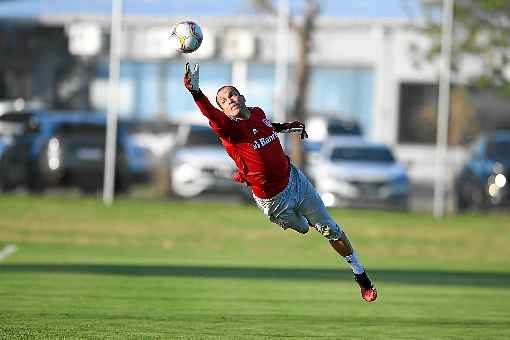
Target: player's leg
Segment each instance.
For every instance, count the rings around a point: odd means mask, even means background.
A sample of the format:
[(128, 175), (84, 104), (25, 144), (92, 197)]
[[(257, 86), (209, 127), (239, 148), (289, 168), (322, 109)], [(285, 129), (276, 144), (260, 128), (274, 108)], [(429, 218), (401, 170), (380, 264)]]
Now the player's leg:
[(309, 229), (308, 222), (306, 218), (296, 212), (295, 209), (297, 202), (295, 195), (293, 195), (295, 184), (295, 174), (292, 173), (287, 187), (281, 193), (274, 197), (269, 199), (261, 199), (254, 196), (255, 201), (257, 205), (262, 211), (273, 223), (277, 224), (285, 230), (289, 228), (303, 234), (307, 233)]
[(329, 241), (331, 245), (346, 261), (352, 268), (355, 279), (360, 287), (363, 299), (370, 302), (375, 300), (377, 297), (377, 292), (374, 286), (368, 276), (364, 267), (360, 262), (357, 257), (351, 244), (345, 232), (342, 230), (341, 237), (337, 240), (331, 240)]
[(297, 213), (291, 209), (289, 209), (284, 211), (277, 215), (270, 216), (271, 222), (275, 223), (282, 227), (285, 231), (287, 229), (291, 229), (298, 232), (302, 234), (306, 234), (309, 229), (308, 221), (301, 215)]
[[(375, 287), (368, 276), (364, 267), (360, 261), (349, 240), (346, 233), (332, 220), (325, 208), (319, 206), (324, 206), (319, 197), (313, 199), (304, 201), (304, 205), (308, 208), (304, 208), (303, 214), (305, 214), (309, 220), (311, 225), (327, 238), (333, 249), (346, 261), (353, 271), (354, 277), (360, 288), (363, 299), (369, 302), (376, 300), (377, 296), (377, 291)], [(318, 208), (313, 210), (313, 207)]]
[(366, 273), (365, 269), (359, 260), (346, 234), (332, 218), (327, 210), (318, 194), (304, 174), (299, 173), (299, 181), (303, 191), (302, 200), (299, 206), (298, 212), (305, 216), (311, 226), (319, 232), (327, 239), (334, 250), (348, 263), (352, 270), (356, 281), (360, 287), (363, 299), (370, 302), (377, 298), (377, 291)]

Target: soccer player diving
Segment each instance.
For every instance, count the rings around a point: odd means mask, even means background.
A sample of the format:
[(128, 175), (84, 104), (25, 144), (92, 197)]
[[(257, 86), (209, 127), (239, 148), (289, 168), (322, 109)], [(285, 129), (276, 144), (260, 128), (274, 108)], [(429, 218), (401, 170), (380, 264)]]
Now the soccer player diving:
[(290, 162), (280, 143), (277, 133), (301, 128), (301, 139), (307, 137), (304, 124), (297, 121), (285, 123), (272, 123), (261, 108), (246, 106), (245, 98), (234, 86), (226, 85), (217, 90), (216, 102), (221, 110), (215, 108), (199, 88), (199, 67), (197, 63), (192, 71), (188, 62), (185, 64), (184, 85), (189, 90), (202, 114), (209, 120), (209, 124), (220, 140), (227, 153), (234, 161), (238, 169), (232, 180), (249, 185), (256, 204), (270, 220), (285, 230), (291, 229), (302, 234), (306, 234), (311, 226), (326, 238), (332, 247), (351, 267), (356, 281), (360, 287), (362, 299), (371, 303), (377, 299), (377, 291), (358, 258), (345, 232), (331, 217), (318, 194), (306, 176)]

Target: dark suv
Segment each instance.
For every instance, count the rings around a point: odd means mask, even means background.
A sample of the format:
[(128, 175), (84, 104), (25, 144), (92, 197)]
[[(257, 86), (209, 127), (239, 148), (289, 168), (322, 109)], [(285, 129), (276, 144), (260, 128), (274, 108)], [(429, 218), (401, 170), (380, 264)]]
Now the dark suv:
[[(31, 191), (40, 192), (51, 186), (75, 186), (88, 193), (97, 191), (103, 185), (104, 153), (106, 126), (106, 120), (104, 115), (87, 113), (71, 112), (23, 112), (21, 113), (10, 113), (0, 116), (0, 124), (8, 127), (12, 131), (9, 143), (4, 147), (1, 160), (1, 169), (3, 188), (10, 188), (22, 184), (26, 185)], [(130, 182), (129, 171), (126, 161), (125, 141), (127, 137), (128, 129), (123, 123), (119, 123), (116, 163), (116, 192), (127, 192)]]
[(26, 117), (22, 115), (10, 116), (12, 115), (4, 115), (0, 117), (0, 191), (8, 191), (25, 184), (28, 178), (27, 169), (27, 165), (28, 153), (26, 149), (20, 145), (25, 128), (24, 120)]
[(510, 131), (500, 131), (481, 135), (475, 142), (470, 150), (468, 159), (461, 169), (456, 178), (455, 183), (455, 188), (458, 210), (464, 210), (470, 208), (480, 210), (484, 210), (493, 207), (508, 205), (510, 202), (509, 178), (510, 172)]

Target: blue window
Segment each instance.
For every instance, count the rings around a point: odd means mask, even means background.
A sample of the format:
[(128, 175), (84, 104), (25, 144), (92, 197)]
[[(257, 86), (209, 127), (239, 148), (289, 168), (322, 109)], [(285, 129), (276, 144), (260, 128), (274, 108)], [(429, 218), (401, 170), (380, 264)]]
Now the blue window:
[(248, 68), (246, 98), (248, 106), (257, 106), (263, 109), (268, 117), (273, 116), (273, 104), (275, 87), (274, 85), (275, 69), (274, 65), (260, 64), (250, 64)]
[(314, 114), (332, 114), (337, 117), (355, 120), (360, 123), (364, 131), (369, 131), (371, 124), (373, 88), (373, 77), (371, 69), (359, 67), (353, 68), (323, 67), (314, 67), (311, 72), (309, 88), (308, 109), (309, 113)]
[[(134, 77), (137, 66), (136, 64), (128, 61), (121, 63), (120, 70), (120, 91), (119, 114), (120, 116), (125, 117), (131, 116), (134, 114), (136, 102), (135, 94), (137, 83)], [(90, 100), (94, 110), (97, 111), (107, 112), (108, 108), (109, 82), (109, 63), (105, 61), (98, 64), (96, 76), (91, 85)]]
[[(177, 61), (162, 65), (158, 62), (141, 62), (123, 61), (121, 67), (121, 88), (126, 88), (121, 95), (121, 116), (139, 119), (155, 119), (162, 109), (169, 119), (179, 119), (188, 114), (198, 114), (198, 110), (191, 96), (183, 85), (183, 78), (185, 61)], [(210, 62), (200, 62), (200, 87), (214, 105), (216, 92), (223, 85), (230, 84), (231, 78), (231, 68), (229, 64)], [(108, 63), (100, 63), (96, 79), (101, 80), (103, 84), (107, 84), (108, 76)], [(101, 95), (97, 109), (107, 111), (107, 96), (103, 93), (108, 90), (107, 85)], [(161, 98), (161, 86), (166, 86), (166, 98)], [(161, 66), (166, 74), (161, 74)], [(166, 107), (161, 108), (161, 104), (166, 105)]]
[[(168, 66), (168, 111), (171, 119), (180, 119), (184, 115), (193, 113), (198, 111), (192, 97), (185, 88), (183, 84), (184, 67), (185, 63), (183, 60), (178, 62), (171, 62)], [(215, 104), (215, 98), (217, 90), (222, 86), (230, 84), (231, 80), (231, 66), (228, 64), (212, 62), (200, 62), (200, 88), (213, 104)]]
[(136, 84), (136, 93), (135, 97), (136, 99), (134, 116), (139, 119), (150, 119), (155, 118), (159, 110), (159, 67), (158, 63), (152, 62), (144, 62), (142, 63), (137, 63), (133, 76)]

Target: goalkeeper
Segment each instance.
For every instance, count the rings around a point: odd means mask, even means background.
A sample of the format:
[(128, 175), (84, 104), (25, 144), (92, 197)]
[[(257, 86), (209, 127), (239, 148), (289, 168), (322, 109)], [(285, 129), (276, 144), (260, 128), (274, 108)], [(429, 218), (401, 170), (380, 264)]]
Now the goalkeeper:
[(300, 129), (302, 138), (307, 137), (304, 124), (297, 121), (286, 123), (272, 123), (261, 108), (245, 106), (245, 97), (233, 86), (223, 86), (217, 91), (216, 102), (221, 111), (214, 107), (199, 88), (199, 71), (197, 63), (192, 72), (187, 62), (184, 77), (184, 85), (191, 93), (199, 109), (208, 120), (211, 127), (218, 136), (226, 151), (239, 168), (232, 179), (250, 186), (256, 204), (272, 222), (281, 226), (284, 230), (291, 229), (303, 234), (307, 233), (311, 226), (326, 238), (337, 253), (343, 257), (353, 270), (354, 277), (361, 290), (361, 296), (366, 301), (371, 302), (377, 299), (377, 291), (365, 271), (363, 266), (357, 257), (344, 231), (335, 222), (327, 211), (320, 197), (304, 174), (297, 168), (291, 164), (280, 143), (277, 133)]

